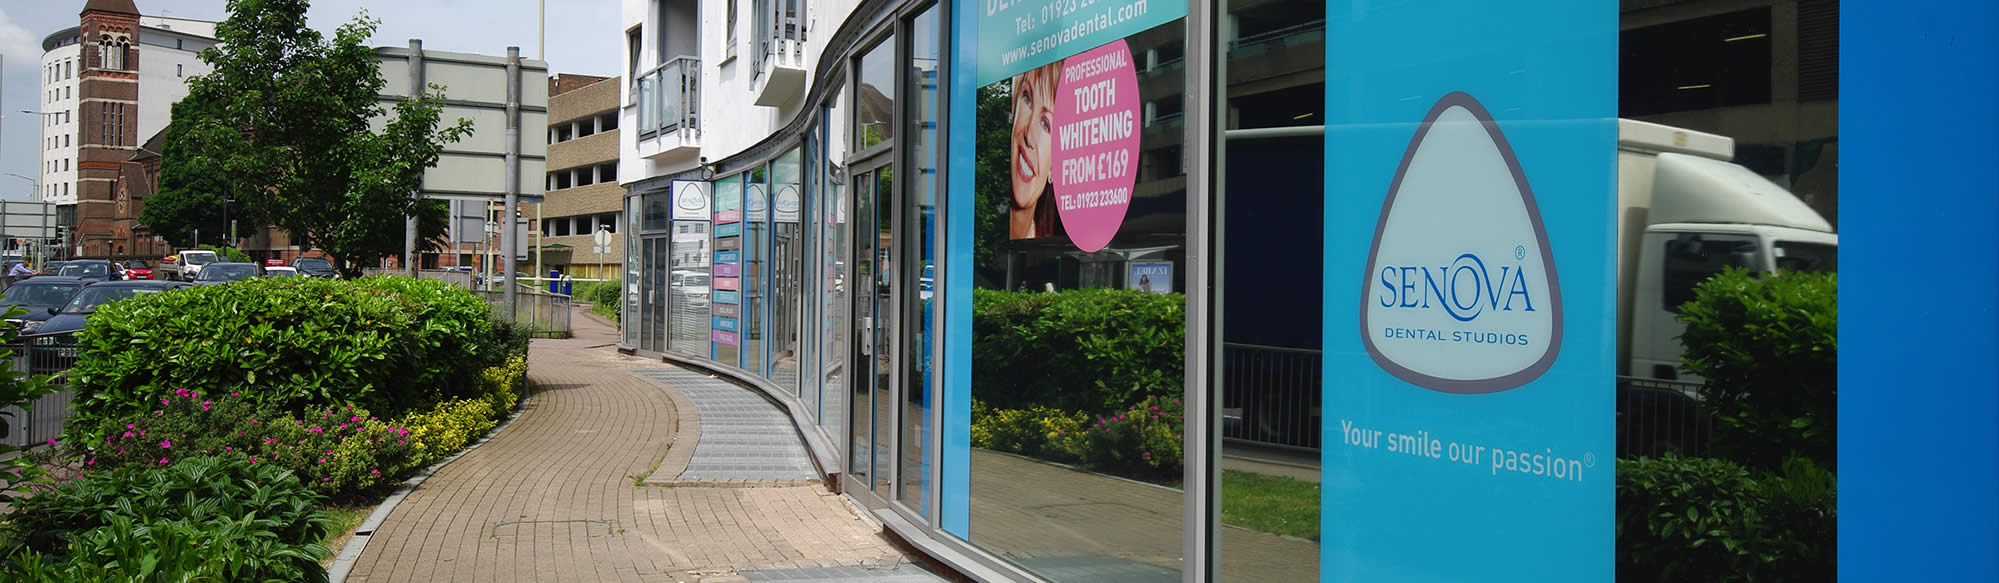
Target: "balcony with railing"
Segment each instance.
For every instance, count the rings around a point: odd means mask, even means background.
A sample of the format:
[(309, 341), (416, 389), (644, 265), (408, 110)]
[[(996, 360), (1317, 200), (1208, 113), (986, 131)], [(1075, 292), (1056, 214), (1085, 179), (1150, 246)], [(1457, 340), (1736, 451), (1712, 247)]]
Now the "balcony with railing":
[(752, 36), (752, 90), (755, 95), (754, 103), (759, 106), (775, 107), (791, 101), (803, 94), (806, 79), (805, 32), (801, 0), (756, 0), (756, 27)]
[(635, 78), (632, 89), (633, 103), (628, 106), (637, 109), (637, 145), (640, 155), (647, 158), (656, 158), (698, 150), (700, 146), (701, 130), (699, 123), (701, 67), (698, 58), (684, 56), (669, 60)]

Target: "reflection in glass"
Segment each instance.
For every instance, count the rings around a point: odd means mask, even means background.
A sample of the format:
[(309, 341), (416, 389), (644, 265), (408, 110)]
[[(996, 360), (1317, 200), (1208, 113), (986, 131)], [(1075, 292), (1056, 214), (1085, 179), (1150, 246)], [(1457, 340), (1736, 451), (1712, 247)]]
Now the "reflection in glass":
[(895, 384), (896, 370), (894, 366), (895, 344), (900, 337), (896, 302), (902, 301), (902, 291), (897, 284), (898, 270), (902, 264), (897, 255), (900, 248), (895, 238), (894, 219), (894, 184), (892, 168), (885, 166), (875, 171), (873, 236), (878, 246), (874, 251), (874, 283), (877, 288), (872, 335), (876, 350), (871, 360), (874, 374), (874, 434), (871, 452), (875, 462), (876, 491), (885, 496), (892, 495), (890, 465), (893, 461), (894, 452), (890, 449), (894, 433), (895, 401), (892, 391)]
[(909, 201), (904, 208), (914, 210), (909, 222), (918, 239), (906, 253), (920, 258), (918, 272), (898, 274), (905, 278), (915, 277), (914, 288), (904, 279), (904, 305), (917, 316), (904, 320), (910, 341), (904, 350), (907, 367), (903, 383), (905, 394), (899, 423), (901, 464), (897, 498), (912, 509), (927, 514), (927, 479), (934, 454), (929, 447), (930, 413), (933, 391), (933, 311), (932, 307), (936, 251), (937, 132), (938, 110), (938, 10), (934, 5), (910, 21), (910, 62), (905, 70), (908, 95), (908, 125), (904, 146), (911, 172), (905, 179)]
[[(1222, 582), (1316, 581), (1319, 573), (1320, 328), (1322, 200), (1316, 196), (1291, 196), (1281, 205), (1261, 204), (1271, 192), (1319, 192), (1323, 183), (1323, 136), (1315, 131), (1288, 135), (1253, 134), (1228, 139), (1216, 208), (1226, 208), (1219, 262), (1222, 330), (1220, 372), (1221, 481), (1218, 486), (1224, 528), (1216, 529)], [(1325, 3), (1306, 0), (1226, 0), (1236, 37), (1221, 46), (1226, 53), (1227, 129), (1317, 126), (1324, 122)]]
[[(710, 328), (709, 313), (710, 301), (710, 222), (706, 220), (674, 220), (668, 241), (667, 265), (655, 276), (666, 285), (655, 285), (652, 289), (667, 289), (671, 335), (665, 350), (703, 359), (712, 356), (709, 346)], [(680, 184), (679, 188), (699, 188), (691, 184)]]
[(873, 373), (878, 359), (884, 359), (878, 340), (880, 293), (886, 290), (879, 289), (876, 276), (878, 240), (875, 231), (876, 193), (872, 172), (855, 175), (853, 183), (853, 207), (859, 222), (853, 242), (853, 281), (855, 286), (852, 292), (854, 323), (853, 330), (854, 398), (850, 415), (851, 431), (849, 457), (850, 471), (856, 479), (872, 488), (873, 460), (874, 389), (879, 381)]
[(781, 155), (772, 163), (770, 184), (771, 274), (770, 368), (769, 377), (778, 385), (795, 394), (799, 392), (799, 326), (800, 295), (804, 281), (800, 276), (803, 243), (800, 226), (801, 183), (800, 149), (794, 148)]
[(845, 384), (845, 364), (849, 356), (848, 332), (852, 320), (849, 316), (850, 305), (845, 284), (848, 224), (851, 202), (845, 192), (847, 136), (844, 112), (848, 111), (841, 96), (844, 84), (835, 89), (821, 120), (824, 133), (825, 161), (815, 175), (824, 187), (815, 216), (820, 226), (818, 283), (821, 295), (817, 333), (821, 347), (819, 354), (823, 378), (820, 418), (828, 436), (844, 440), (847, 421), (847, 395), (854, 390)]
[(1185, 36), (1184, 19), (1124, 37), (1136, 70), (1138, 96), (1119, 95), (1139, 108), (1134, 189), (1116, 234), (1100, 252), (1083, 252), (1059, 229), (1031, 229), (1032, 237), (1012, 238), (1010, 214), (1025, 203), (1013, 194), (1021, 182), (1029, 195), (1040, 189), (1033, 163), (1013, 164), (1015, 154), (1034, 154), (1045, 109), (1015, 106), (1021, 77), (1047, 81), (1067, 64), (1059, 61), (1042, 73), (1000, 80), (977, 91), (974, 261), (971, 279), (980, 290), (972, 316), (972, 413), (968, 531), (972, 543), (1053, 580), (1071, 580), (1084, 573), (1121, 581), (1181, 581), (1185, 504), (1182, 484), (1185, 309), (1186, 177), (1177, 161), (1186, 132), (1174, 113), (1182, 110), (1185, 77), (1175, 58)]
[(623, 227), (625, 247), (625, 273), (621, 283), (624, 305), (622, 312), (625, 316), (620, 318), (624, 345), (638, 348), (641, 330), (646, 327), (637, 316), (640, 312), (640, 286), (643, 274), (640, 231), (640, 196), (626, 197), (626, 223)]
[[(728, 333), (724, 326), (734, 324), (735, 342), (726, 342), (716, 334), (711, 335), (712, 355), (716, 361), (732, 366), (744, 366), (739, 359), (739, 344), (745, 333), (741, 325), (746, 296), (742, 274), (742, 256), (746, 254), (742, 232), (743, 226), (739, 218), (726, 225), (718, 218), (712, 230), (714, 234), (712, 260), (727, 252), (737, 252), (737, 261), (725, 265), (719, 261), (711, 268), (710, 277), (703, 278), (709, 298), (708, 312), (704, 314), (717, 333)], [(716, 214), (731, 211), (741, 212), (744, 186), (741, 174), (715, 181), (714, 186), (712, 212)], [(737, 234), (723, 236), (732, 231)]]
[(760, 165), (747, 172), (744, 185), (741, 270), (742, 274), (742, 305), (740, 343), (742, 368), (760, 376), (769, 376), (763, 367), (763, 354), (766, 344), (764, 330), (766, 304), (765, 299), (768, 264), (768, 194), (767, 173), (765, 167)]
[(863, 150), (894, 137), (894, 128), (892, 124), (894, 109), (893, 101), (895, 77), (893, 38), (879, 44), (865, 54), (860, 61), (859, 75), (855, 104), (856, 150)]

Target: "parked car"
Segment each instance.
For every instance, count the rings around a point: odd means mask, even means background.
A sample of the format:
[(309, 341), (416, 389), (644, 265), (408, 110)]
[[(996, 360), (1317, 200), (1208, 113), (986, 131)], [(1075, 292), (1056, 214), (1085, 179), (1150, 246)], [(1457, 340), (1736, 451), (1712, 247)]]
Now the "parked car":
[(184, 250), (177, 253), (173, 259), (174, 271), (169, 273), (169, 279), (181, 281), (192, 281), (198, 277), (201, 270), (207, 265), (216, 263), (221, 260), (215, 252), (206, 250), (196, 249), (192, 250)]
[(291, 267), (295, 269), (299, 275), (306, 277), (337, 278), (338, 274), (329, 260), (317, 257), (300, 257), (293, 260)]
[(127, 274), (127, 280), (145, 280), (154, 279), (154, 275), (152, 267), (144, 261), (135, 259), (124, 261), (122, 264)]
[(62, 266), (56, 275), (64, 277), (73, 277), (88, 282), (121, 281), (125, 279), (124, 269), (121, 265), (107, 260), (97, 259), (71, 260)]
[(28, 313), (6, 319), (8, 323), (14, 324), (23, 334), (36, 333), (40, 327), (70, 301), (87, 283), (77, 279), (54, 276), (45, 276), (19, 282), (0, 293), (0, 314), (18, 307), (26, 308)]
[(139, 295), (159, 293), (174, 289), (187, 288), (190, 284), (161, 281), (121, 281), (94, 283), (84, 287), (58, 312), (40, 327), (37, 333), (48, 334), (76, 331), (82, 329), (88, 317), (99, 307), (109, 303)]
[(296, 268), (284, 266), (267, 266), (263, 268), (263, 277), (304, 277)]
[(197, 286), (216, 285), (262, 276), (264, 268), (254, 263), (245, 263), (217, 262), (204, 265), (192, 284)]
[(44, 263), (38, 271), (38, 275), (30, 277), (55, 276), (59, 271), (62, 266), (66, 265), (67, 261), (49, 261)]

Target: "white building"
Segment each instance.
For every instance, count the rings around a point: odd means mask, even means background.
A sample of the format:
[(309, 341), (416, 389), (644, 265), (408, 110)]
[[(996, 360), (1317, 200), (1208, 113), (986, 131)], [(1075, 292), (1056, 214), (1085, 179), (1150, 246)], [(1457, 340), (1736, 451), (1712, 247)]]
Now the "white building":
[[(723, 160), (763, 141), (791, 122), (803, 110), (807, 89), (815, 85), (810, 64), (818, 62), (826, 44), (813, 33), (829, 32), (846, 20), (859, 2), (852, 0), (622, 0), (622, 26), (625, 35), (622, 127), (639, 129), (622, 132), (620, 184), (692, 170), (707, 161)], [(659, 92), (657, 100), (642, 99), (650, 92)]]
[[(82, 98), (78, 78), (84, 67), (81, 58), (81, 27), (77, 25), (47, 36), (43, 42), (41, 106), (42, 127), (40, 181), (42, 201), (72, 209), (65, 212), (73, 223), (73, 209), (79, 193), (77, 165), (81, 147), (82, 122), (77, 118)], [(137, 134), (141, 141), (163, 130), (170, 121), (171, 106), (187, 95), (187, 77), (208, 73), (210, 69), (199, 57), (200, 51), (216, 44), (215, 22), (140, 15), (136, 62), (130, 69), (138, 73)], [(91, 5), (116, 3), (99, 1)]]

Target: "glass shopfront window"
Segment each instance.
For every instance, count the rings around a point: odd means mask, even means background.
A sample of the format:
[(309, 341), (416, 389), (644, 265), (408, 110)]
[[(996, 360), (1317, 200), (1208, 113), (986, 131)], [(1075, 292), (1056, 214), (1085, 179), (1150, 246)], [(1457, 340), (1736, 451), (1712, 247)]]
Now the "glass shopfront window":
[(939, 95), (939, 11), (934, 5), (910, 20), (905, 75), (907, 127), (904, 136), (906, 210), (912, 218), (906, 222), (918, 241), (904, 251), (916, 258), (902, 274), (905, 290), (913, 290), (904, 305), (915, 315), (906, 319), (908, 343), (904, 349), (905, 375), (899, 425), (900, 475), (897, 499), (913, 510), (928, 513), (929, 478), (935, 456), (931, 443), (931, 410), (935, 392), (934, 373), (934, 278), (937, 254), (938, 147)]
[[(975, 121), (976, 190), (973, 279), (977, 292), (973, 304), (954, 303), (954, 309), (971, 309), (971, 438), (968, 529), (971, 543), (1058, 581), (1078, 572), (1116, 573), (1120, 581), (1181, 581), (1187, 497), (1183, 490), (1186, 312), (1187, 178), (1179, 164), (1145, 164), (1153, 156), (1177, 156), (1187, 138), (1180, 116), (1146, 115), (1155, 108), (1181, 111), (1187, 78), (1178, 58), (1186, 38), (1186, 20), (1170, 15), (1116, 35), (1102, 36), (1017, 65), (980, 62)], [(1005, 13), (983, 19), (1015, 21)], [(981, 26), (981, 43), (994, 29)]]
[(771, 235), (770, 271), (769, 378), (779, 386), (795, 394), (799, 393), (800, 342), (799, 338), (801, 301), (805, 280), (801, 275), (804, 243), (801, 227), (802, 187), (801, 150), (792, 147), (771, 163), (770, 178), (769, 227)]
[(742, 367), (754, 374), (767, 377), (765, 351), (768, 347), (765, 326), (766, 321), (768, 272), (769, 267), (768, 174), (766, 166), (758, 165), (744, 175), (744, 204), (742, 235), (743, 310), (741, 339)]
[(833, 89), (819, 118), (824, 134), (823, 169), (815, 175), (822, 186), (814, 216), (819, 237), (817, 246), (818, 282), (820, 293), (818, 332), (822, 398), (820, 422), (829, 436), (843, 440), (849, 423), (847, 404), (855, 389), (850, 383), (846, 363), (851, 346), (848, 338), (852, 324), (847, 258), (851, 200), (847, 196), (845, 168), (848, 149), (846, 114), (851, 110), (843, 99), (845, 83)]
[(710, 311), (712, 295), (710, 221), (704, 218), (692, 218), (693, 215), (706, 215), (709, 196), (701, 182), (674, 182), (674, 200), (677, 208), (688, 209), (693, 213), (672, 221), (670, 236), (660, 241), (666, 251), (662, 269), (656, 277), (657, 289), (669, 290), (665, 299), (671, 303), (670, 338), (665, 349), (685, 356), (708, 358), (712, 356)]
[(715, 181), (713, 201), (713, 248), (709, 287), (709, 311), (712, 316), (711, 358), (726, 365), (742, 367), (741, 344), (746, 335), (742, 324), (749, 307), (745, 301), (744, 268), (745, 244), (742, 203), (744, 195), (744, 176), (739, 174)]
[(640, 317), (640, 299), (643, 293), (650, 293), (653, 289), (644, 285), (643, 274), (643, 257), (641, 251), (640, 225), (641, 217), (640, 206), (641, 197), (629, 195), (626, 199), (626, 224), (623, 228), (625, 247), (625, 274), (622, 282), (624, 303), (620, 320), (623, 344), (636, 348), (640, 343), (640, 335), (644, 326)]

